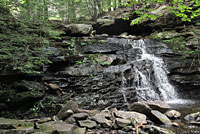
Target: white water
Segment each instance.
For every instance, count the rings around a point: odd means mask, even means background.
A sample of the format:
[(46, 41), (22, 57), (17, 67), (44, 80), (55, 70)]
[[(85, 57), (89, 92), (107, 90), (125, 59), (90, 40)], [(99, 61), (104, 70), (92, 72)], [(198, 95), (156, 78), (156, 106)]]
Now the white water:
[[(138, 100), (161, 100), (168, 101), (177, 100), (178, 96), (176, 92), (174, 87), (170, 84), (167, 75), (168, 71), (163, 61), (163, 59), (152, 54), (148, 54), (146, 48), (145, 43), (142, 39), (138, 41), (130, 42), (132, 46), (132, 49), (138, 49), (142, 51), (139, 54), (139, 58), (133, 61), (132, 60), (133, 67), (133, 71), (134, 79), (132, 87), (136, 89)], [(122, 85), (121, 87), (125, 102), (127, 103), (126, 96), (124, 93), (126, 88), (126, 80), (123, 75)]]

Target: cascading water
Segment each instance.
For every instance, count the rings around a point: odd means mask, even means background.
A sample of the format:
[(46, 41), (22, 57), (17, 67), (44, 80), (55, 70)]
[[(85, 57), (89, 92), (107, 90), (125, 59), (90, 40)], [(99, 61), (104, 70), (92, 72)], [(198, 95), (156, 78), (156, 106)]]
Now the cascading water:
[[(161, 100), (168, 101), (173, 99), (177, 99), (177, 94), (173, 86), (169, 83), (167, 75), (168, 72), (166, 67), (161, 57), (156, 57), (156, 56), (152, 54), (148, 54), (147, 51), (144, 40), (135, 40), (128, 43), (132, 45), (131, 51), (134, 51), (136, 48), (138, 52), (136, 60), (131, 61), (132, 68), (133, 81), (131, 87), (136, 89), (137, 97), (138, 100)], [(126, 97), (124, 93), (126, 88), (130, 88), (126, 81), (125, 77), (123, 75), (122, 80), (123, 78), (122, 83), (121, 90), (123, 95), (126, 102), (127, 104), (127, 100)]]

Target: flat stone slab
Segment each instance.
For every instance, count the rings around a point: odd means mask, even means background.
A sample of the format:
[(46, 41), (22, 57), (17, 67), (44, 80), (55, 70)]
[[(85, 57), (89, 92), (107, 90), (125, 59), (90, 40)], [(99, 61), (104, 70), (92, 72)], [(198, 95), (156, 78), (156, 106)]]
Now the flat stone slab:
[(98, 115), (94, 116), (90, 119), (95, 121), (100, 124), (101, 124), (102, 127), (111, 127), (111, 125), (110, 121), (105, 118), (106, 117), (101, 115)]
[(80, 126), (83, 127), (89, 128), (90, 129), (95, 128), (97, 125), (98, 124), (94, 121), (88, 120), (84, 120), (82, 121), (78, 121)]
[(117, 117), (122, 117), (120, 118), (131, 120), (135, 120), (137, 123), (142, 124), (146, 124), (147, 123), (146, 116), (146, 115), (136, 112), (129, 111), (131, 112), (127, 111), (119, 111), (115, 113)]
[(88, 118), (90, 116), (86, 113), (79, 113), (72, 115), (73, 118), (77, 120), (83, 120)]

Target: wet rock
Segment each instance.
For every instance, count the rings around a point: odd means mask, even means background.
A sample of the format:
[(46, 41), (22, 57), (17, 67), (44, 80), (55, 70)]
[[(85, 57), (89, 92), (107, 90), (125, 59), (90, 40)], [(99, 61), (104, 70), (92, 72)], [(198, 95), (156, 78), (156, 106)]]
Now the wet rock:
[(119, 111), (115, 113), (116, 116), (121, 118), (129, 120), (133, 120), (140, 124), (146, 124), (147, 123), (146, 119), (146, 115), (140, 113), (134, 112), (123, 111)]
[(69, 25), (64, 25), (64, 30), (67, 35), (74, 36), (79, 36), (88, 35), (92, 32), (93, 28), (92, 25), (82, 24), (71, 24)]
[(72, 114), (72, 118), (76, 119), (77, 120), (84, 120), (88, 118), (90, 116), (86, 113), (77, 113), (73, 115)]
[(165, 114), (166, 116), (172, 119), (175, 119), (180, 118), (181, 114), (181, 113), (175, 110), (169, 110), (171, 111), (167, 111)]
[(185, 116), (184, 119), (188, 121), (192, 120), (196, 120), (200, 115), (200, 112), (196, 112), (198, 113), (193, 113)]
[(111, 121), (110, 121), (105, 118), (106, 117), (101, 115), (97, 115), (92, 117), (91, 116), (91, 120), (93, 120), (100, 124), (101, 124), (102, 127), (109, 127), (107, 128), (111, 127)]
[(60, 119), (62, 119), (66, 117), (65, 114), (66, 114), (68, 110), (72, 110), (74, 113), (78, 112), (78, 106), (75, 102), (71, 101), (69, 101), (69, 102), (65, 104), (61, 110), (60, 110), (56, 116)]
[(115, 124), (119, 127), (123, 128), (131, 124), (131, 121), (126, 119), (116, 118), (115, 120)]
[(78, 121), (78, 122), (81, 127), (85, 127), (90, 129), (98, 127), (97, 126), (97, 125), (95, 121), (88, 120), (84, 120), (82, 121)]
[(156, 110), (152, 110), (151, 112), (154, 117), (150, 117), (153, 119), (152, 121), (163, 124), (168, 125), (172, 125), (172, 122), (171, 121), (167, 116)]

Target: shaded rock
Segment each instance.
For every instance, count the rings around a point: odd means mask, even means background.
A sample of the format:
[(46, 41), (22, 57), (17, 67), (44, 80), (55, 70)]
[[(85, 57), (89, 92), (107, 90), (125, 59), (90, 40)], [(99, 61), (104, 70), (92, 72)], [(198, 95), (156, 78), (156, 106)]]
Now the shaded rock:
[(75, 124), (76, 122), (76, 120), (71, 116), (67, 118), (64, 122), (66, 122), (68, 124)]
[(52, 118), (48, 117), (47, 118), (43, 118), (38, 120), (37, 123), (39, 123), (39, 124), (47, 122), (52, 121)]
[(72, 114), (73, 116), (73, 112), (70, 108), (70, 110), (68, 110), (63, 114), (62, 119), (63, 120), (64, 120), (71, 116)]
[(97, 126), (97, 125), (95, 121), (88, 120), (84, 120), (82, 121), (78, 121), (78, 122), (81, 127), (85, 127), (90, 129), (98, 127)]
[(12, 99), (12, 101), (16, 103), (20, 103), (20, 101), (23, 105), (27, 100), (27, 102), (30, 101), (36, 100), (42, 98), (44, 95), (44, 93), (35, 91), (24, 91), (26, 92), (17, 93)]
[(68, 102), (68, 103), (64, 105), (62, 109), (60, 110), (56, 116), (60, 119), (63, 119), (63, 116), (65, 119), (66, 116), (65, 115), (67, 111), (71, 109), (74, 113), (78, 112), (78, 106), (75, 102), (71, 101)]
[(33, 81), (29, 81), (23, 80), (19, 82), (15, 82), (13, 85), (13, 87), (17, 89), (19, 91), (35, 91), (33, 90), (38, 91), (43, 91), (44, 90), (44, 86), (42, 86), (42, 84), (38, 82)]
[(88, 118), (90, 116), (86, 113), (78, 113), (73, 115), (72, 114), (72, 118), (76, 119), (77, 120), (83, 120)]
[(75, 36), (79, 36), (88, 35), (92, 32), (93, 28), (92, 25), (84, 24), (72, 24), (68, 25), (64, 25), (64, 31), (65, 31), (67, 35)]
[(147, 123), (146, 119), (146, 115), (140, 113), (134, 112), (120, 111), (119, 111), (115, 113), (116, 116), (121, 118), (129, 120), (133, 120), (140, 124), (146, 124)]
[(86, 113), (90, 116), (92, 116), (96, 115), (98, 111), (96, 109), (94, 110), (87, 110), (83, 109), (79, 109), (77, 110), (81, 113)]
[(184, 119), (188, 121), (192, 120), (196, 120), (200, 115), (200, 112), (196, 112), (198, 113), (193, 113), (185, 116)]
[(13, 124), (9, 123), (0, 123), (0, 129), (16, 129), (16, 128)]
[(0, 110), (6, 110), (8, 106), (4, 103), (0, 103)]
[(181, 114), (181, 113), (175, 110), (169, 110), (171, 111), (167, 111), (165, 114), (166, 116), (172, 119), (175, 119), (180, 118)]
[(131, 121), (126, 119), (117, 118), (116, 117), (115, 122), (118, 127), (122, 127), (123, 128), (131, 124)]
[(152, 121), (163, 124), (168, 125), (172, 125), (171, 119), (170, 121), (169, 118), (167, 116), (156, 110), (152, 110), (151, 112), (154, 117), (150, 117), (153, 119)]
[(110, 121), (105, 118), (106, 117), (101, 115), (97, 115), (92, 117), (91, 116), (91, 120), (93, 120), (100, 124), (101, 124), (102, 127), (111, 127), (111, 121)]

